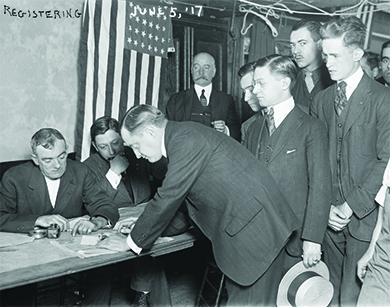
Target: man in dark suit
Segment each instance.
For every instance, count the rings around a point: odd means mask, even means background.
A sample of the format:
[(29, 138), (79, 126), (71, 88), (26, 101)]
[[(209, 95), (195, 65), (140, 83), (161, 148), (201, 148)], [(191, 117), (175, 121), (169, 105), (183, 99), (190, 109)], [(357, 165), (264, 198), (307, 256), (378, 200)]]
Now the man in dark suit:
[(240, 79), (240, 86), (243, 93), (243, 99), (249, 106), (254, 113), (249, 119), (242, 123), (241, 128), (241, 143), (243, 144), (246, 139), (248, 129), (252, 122), (263, 115), (261, 106), (256, 96), (253, 92), (253, 77), (254, 69), (256, 62), (252, 62), (246, 64), (242, 66), (238, 72)]
[(381, 53), (380, 58), (381, 60), (379, 65), (382, 73), (381, 77), (377, 79), (378, 82), (386, 86), (386, 87), (390, 87), (390, 40), (383, 43), (381, 49)]
[[(166, 159), (162, 159), (154, 164), (144, 159), (137, 159), (132, 149), (123, 145), (123, 141), (120, 135), (120, 125), (117, 120), (108, 116), (104, 116), (95, 120), (90, 129), (90, 133), (92, 145), (96, 152), (83, 162), (90, 168), (96, 179), (98, 186), (109, 194), (112, 205), (117, 208), (134, 207), (151, 199), (156, 191), (151, 186), (150, 177), (154, 177), (160, 184), (166, 173)], [(136, 258), (132, 263), (133, 270), (131, 288), (137, 292), (133, 306), (146, 306), (150, 303), (157, 305), (170, 306), (171, 302), (167, 281), (163, 267), (159, 260), (149, 256)], [(97, 269), (90, 274), (90, 281), (85, 290), (85, 298), (82, 306), (109, 306), (109, 301), (114, 275), (112, 268), (107, 267)], [(184, 230), (175, 228), (171, 224), (162, 236), (178, 234)], [(103, 283), (98, 277), (102, 275), (106, 276)]]
[(216, 72), (215, 60), (209, 53), (199, 53), (194, 57), (191, 69), (192, 78), (194, 82), (194, 86), (189, 89), (183, 91), (172, 95), (167, 104), (166, 109), (166, 114), (169, 120), (178, 121), (194, 121), (213, 128), (230, 136), (237, 140), (240, 140), (240, 127), (233, 97), (232, 96), (218, 90), (213, 86), (212, 81)]
[(273, 274), (280, 264), (274, 261), (283, 248), (292, 232), (298, 227), (298, 220), (282, 196), (271, 175), (254, 156), (235, 140), (197, 123), (180, 123), (168, 121), (162, 112), (150, 105), (140, 105), (130, 109), (125, 116), (121, 131), (126, 146), (130, 146), (138, 157), (146, 158), (151, 162), (158, 161), (163, 155), (168, 158), (168, 172), (153, 200), (149, 201), (144, 212), (135, 224), (127, 240), (114, 236), (100, 245), (119, 250), (133, 250), (136, 254), (150, 247), (168, 224), (181, 204), (185, 201), (190, 218), (211, 241), (214, 257), (218, 266), (227, 277), (228, 305), (266, 306), (275, 304), (277, 298), (271, 290), (278, 287), (280, 279), (275, 281)]
[(117, 208), (133, 206), (146, 202), (153, 196), (155, 191), (151, 187), (151, 177), (156, 180), (156, 184), (164, 178), (166, 171), (166, 161), (163, 159), (156, 163), (149, 163), (147, 160), (137, 159), (133, 151), (129, 148), (123, 146), (123, 141), (120, 135), (120, 125), (117, 120), (108, 116), (104, 116), (95, 120), (90, 130), (91, 140), (95, 152), (87, 159), (83, 163), (89, 167), (95, 176), (100, 187), (109, 194), (112, 204)]
[(326, 67), (322, 58), (320, 40), (320, 33), (321, 23), (317, 21), (305, 19), (302, 19), (293, 26), (290, 36), (290, 43), (292, 54), (296, 63), (300, 69), (295, 85), (292, 89), (292, 94), (297, 104), (303, 105), (309, 107), (312, 103), (314, 95), (320, 91), (330, 86), (333, 82)]
[(330, 213), (324, 243), (324, 260), (330, 269), (330, 280), (335, 287), (333, 305), (351, 306), (356, 304), (361, 285), (356, 275), (357, 262), (367, 250), (377, 218), (377, 206), (374, 200), (381, 184), (386, 165), (390, 155), (390, 91), (386, 88), (363, 73), (360, 65), (367, 29), (360, 19), (352, 17), (331, 20), (324, 24), (321, 32), (323, 41), (323, 51), (331, 78), (338, 83), (315, 95), (310, 114), (323, 120), (328, 130), (329, 152), (332, 181), (332, 196)]
[(288, 57), (277, 55), (271, 55), (258, 60), (255, 66), (253, 91), (262, 106), (266, 108), (266, 115), (253, 122), (249, 128), (247, 138), (244, 144), (267, 168), (273, 176), (284, 197), (299, 219), (301, 223), (300, 229), (296, 230), (287, 245), (284, 260), (284, 267), (280, 268), (283, 275), (294, 265), (302, 260), (306, 267), (313, 267), (321, 260), (321, 246), (326, 229), (330, 206), (330, 178), (327, 141), (325, 127), (321, 121), (312, 117), (300, 109), (295, 103), (290, 90), (294, 85), (297, 73), (295, 65)]
[(111, 205), (109, 199), (105, 193), (96, 187), (94, 177), (86, 166), (79, 162), (67, 159), (67, 145), (65, 139), (59, 131), (51, 128), (43, 128), (34, 134), (31, 140), (32, 155), (31, 156), (34, 163), (30, 162), (11, 168), (4, 174), (0, 187), (0, 231), (28, 233), (35, 226), (48, 227), (52, 224), (58, 224), (62, 232), (68, 229), (68, 219), (82, 216), (83, 203), (92, 219), (89, 220), (79, 220), (73, 228), (72, 233), (88, 234), (100, 228), (112, 226), (116, 223), (119, 217), (118, 210)]

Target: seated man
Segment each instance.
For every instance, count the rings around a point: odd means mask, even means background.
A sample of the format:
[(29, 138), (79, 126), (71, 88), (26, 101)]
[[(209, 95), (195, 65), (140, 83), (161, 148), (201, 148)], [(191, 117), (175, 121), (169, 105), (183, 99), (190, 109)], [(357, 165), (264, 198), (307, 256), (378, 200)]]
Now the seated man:
[(68, 229), (68, 219), (81, 216), (84, 204), (90, 216), (91, 220), (81, 220), (77, 222), (72, 231), (72, 236), (77, 233), (88, 234), (101, 228), (114, 225), (119, 217), (118, 210), (111, 205), (109, 199), (105, 193), (96, 187), (94, 177), (87, 167), (79, 162), (67, 159), (67, 145), (65, 139), (59, 131), (51, 128), (43, 128), (34, 134), (31, 139), (32, 159), (34, 163), (28, 162), (10, 169), (4, 174), (0, 187), (0, 231), (28, 233), (35, 226), (48, 227), (52, 224), (57, 224), (63, 232)]
[[(13, 167), (5, 173), (0, 184), (0, 231), (27, 233), (36, 226), (47, 227), (53, 224), (59, 225), (61, 231), (69, 230), (68, 219), (81, 216), (85, 207), (92, 219), (78, 221), (73, 228), (72, 233), (88, 234), (101, 228), (114, 225), (119, 217), (118, 210), (110, 204), (110, 200), (105, 192), (97, 187), (93, 176), (88, 167), (79, 162), (67, 159), (67, 145), (65, 139), (59, 131), (51, 128), (43, 128), (34, 134), (31, 139), (32, 161)], [(34, 289), (33, 285), (23, 286), (23, 295), (15, 295), (12, 291), (3, 294), (5, 302), (8, 296), (13, 305), (24, 306), (31, 306), (32, 297)]]
[[(117, 208), (128, 207), (133, 207), (151, 199), (155, 192), (149, 181), (151, 176), (158, 182), (164, 178), (166, 171), (166, 159), (161, 159), (157, 162), (151, 163), (145, 159), (137, 159), (132, 149), (128, 147), (124, 148), (123, 141), (120, 135), (120, 125), (117, 120), (108, 116), (104, 116), (95, 120), (90, 129), (92, 145), (96, 152), (83, 162), (89, 167), (95, 176), (99, 187), (108, 193), (111, 199), (111, 204)], [(163, 266), (153, 257), (146, 256), (135, 259), (131, 262), (134, 270), (132, 278), (131, 288), (138, 293), (133, 306), (141, 306), (148, 305), (150, 301), (157, 305), (166, 306), (171, 304), (168, 286)], [(96, 279), (91, 276), (91, 282), (87, 284), (83, 306), (109, 306), (109, 302), (113, 275), (110, 267), (96, 269)], [(183, 228), (170, 225), (163, 235), (175, 235), (183, 232), (188, 228), (188, 224), (184, 223)], [(105, 276), (106, 283), (99, 282), (101, 274)]]

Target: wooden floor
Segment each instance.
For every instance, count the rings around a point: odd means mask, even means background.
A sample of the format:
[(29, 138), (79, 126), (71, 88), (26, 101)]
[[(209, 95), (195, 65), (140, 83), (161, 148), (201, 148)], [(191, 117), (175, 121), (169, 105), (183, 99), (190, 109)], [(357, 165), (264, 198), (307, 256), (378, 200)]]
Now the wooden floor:
[[(204, 242), (197, 242), (194, 247), (168, 255), (160, 256), (160, 259), (164, 265), (170, 291), (172, 304), (175, 307), (190, 307), (194, 306), (201, 286), (206, 267), (208, 264), (204, 256), (209, 252), (209, 245)], [(114, 283), (114, 287), (111, 293), (111, 306), (116, 307), (131, 306), (133, 299), (134, 293), (130, 288), (131, 275), (124, 274), (119, 281)], [(42, 306), (59, 306), (60, 297), (59, 296), (59, 291), (54, 289), (38, 295), (36, 301), (37, 307)], [(65, 302), (64, 306), (82, 306), (80, 299), (73, 293), (71, 287), (71, 291), (65, 295)], [(207, 288), (205, 296), (213, 302), (215, 295)], [(13, 289), (13, 296), (23, 295), (23, 289)], [(17, 305), (5, 303), (2, 299), (0, 306), (4, 307), (9, 306), (17, 306)], [(58, 284), (58, 280), (47, 281), (46, 284)], [(226, 300), (226, 294), (224, 293), (221, 306), (223, 306)], [(214, 277), (219, 279), (219, 273)], [(199, 306), (205, 306), (203, 303)]]

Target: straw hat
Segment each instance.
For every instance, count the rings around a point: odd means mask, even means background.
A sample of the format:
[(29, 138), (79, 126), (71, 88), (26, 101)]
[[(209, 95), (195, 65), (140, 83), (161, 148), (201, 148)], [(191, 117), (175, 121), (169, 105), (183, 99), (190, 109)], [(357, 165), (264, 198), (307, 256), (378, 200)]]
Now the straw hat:
[(292, 267), (284, 276), (279, 286), (277, 298), (277, 306), (294, 306), (298, 307), (305, 306), (328, 306), (333, 296), (333, 286), (329, 280), (329, 272), (327, 266), (321, 261), (313, 267), (309, 268), (305, 268), (302, 261)]

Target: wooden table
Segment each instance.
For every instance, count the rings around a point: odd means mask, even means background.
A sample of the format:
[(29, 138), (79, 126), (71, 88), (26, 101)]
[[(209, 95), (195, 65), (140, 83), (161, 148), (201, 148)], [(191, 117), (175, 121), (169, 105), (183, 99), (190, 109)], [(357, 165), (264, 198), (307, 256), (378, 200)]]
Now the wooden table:
[[(143, 252), (138, 256), (131, 251), (125, 252), (118, 252), (111, 254), (101, 255), (85, 258), (81, 258), (66, 252), (58, 252), (57, 248), (50, 243), (50, 239), (44, 238), (28, 243), (0, 248), (0, 259), (3, 270), (0, 271), (0, 290), (2, 290), (55, 278), (79, 272), (132, 259), (145, 255), (159, 256), (192, 247), (195, 241), (203, 236), (197, 229), (191, 229), (185, 233), (174, 237), (172, 241), (163, 243), (155, 244), (148, 252)], [(71, 240), (72, 238), (70, 234), (65, 232), (56, 240)], [(10, 270), (3, 268), (11, 268)]]

